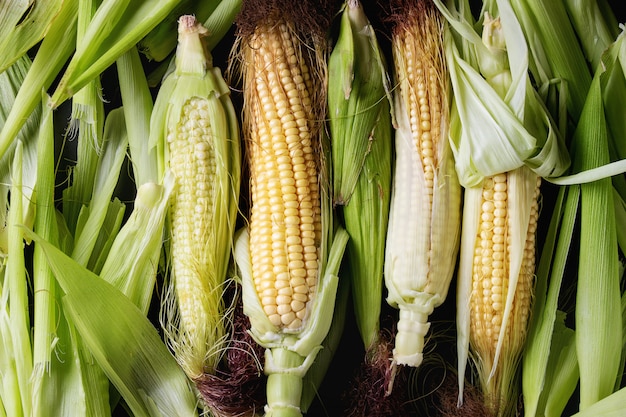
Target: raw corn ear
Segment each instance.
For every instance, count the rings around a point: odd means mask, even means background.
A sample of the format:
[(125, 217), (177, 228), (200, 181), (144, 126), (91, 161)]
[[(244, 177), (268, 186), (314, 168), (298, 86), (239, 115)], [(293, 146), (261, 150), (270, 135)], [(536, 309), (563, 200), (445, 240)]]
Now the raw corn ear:
[[(482, 187), (473, 187), (465, 190), (464, 220), (463, 229), (470, 241), (474, 234), (471, 292), (469, 300), (470, 316), (470, 343), (487, 406), (497, 415), (511, 415), (512, 410), (506, 409), (515, 405), (515, 382), (522, 351), (526, 338), (533, 294), (535, 271), (535, 239), (539, 214), (538, 206), (540, 178), (525, 166), (516, 170), (486, 178)], [(469, 257), (472, 251), (464, 246)]]
[(439, 0), (434, 0), (448, 22), (445, 51), (449, 67), (454, 98), (452, 103), (450, 139), (455, 156), (455, 163), (461, 184), (465, 187), (457, 291), (457, 338), (459, 405), (463, 402), (464, 377), (468, 359), (472, 358), (486, 405), (495, 416), (515, 415), (518, 406), (520, 356), (526, 337), (535, 277), (535, 236), (537, 220), (540, 177), (557, 177), (569, 167), (569, 155), (559, 132), (529, 77), (529, 52), (520, 23), (508, 2), (492, 1), (484, 2), (479, 21), (474, 21), (468, 1), (448, 5), (450, 10)]
[(438, 11), (431, 2), (422, 1), (397, 18), (392, 37), (392, 47), (396, 78), (395, 100), (394, 104), (396, 124), (395, 151), (396, 155), (385, 259), (385, 283), (388, 290), (387, 302), (400, 310), (393, 359), (400, 365), (419, 366), (423, 359), (424, 340), (430, 326), (428, 318), (435, 308), (443, 303), (446, 297), (455, 267), (459, 244), (461, 217), (461, 189), (454, 167), (453, 154), (448, 140), (449, 124), (449, 81), (446, 62), (442, 54), (444, 30), (444, 22)]
[(225, 330), (225, 304), (222, 298), (232, 246), (239, 192), (240, 168), (239, 130), (228, 88), (218, 68), (212, 66), (212, 60), (202, 42), (207, 30), (191, 16), (185, 15), (179, 19), (179, 41), (176, 60), (176, 68), (163, 83), (152, 112), (150, 142), (158, 149), (160, 174), (172, 173), (175, 184), (171, 197), (169, 213), (171, 288), (164, 301), (163, 310), (167, 340), (184, 370), (191, 379), (198, 378), (204, 373), (214, 373), (219, 362), (227, 334)]
[[(315, 357), (330, 327), (337, 288), (337, 273), (347, 240), (346, 231), (333, 229), (328, 175), (321, 122), (325, 114), (325, 61), (323, 55), (323, 36), (304, 32), (295, 20), (307, 22), (319, 14), (309, 1), (296, 8), (278, 0), (264, 6), (263, 14), (254, 12), (252, 21), (247, 20), (256, 2), (245, 2), (238, 23), (240, 27), (238, 43), (244, 92), (244, 134), (249, 158), (251, 203), (248, 227), (240, 232), (236, 246), (235, 258), (242, 277), (244, 312), (250, 318), (252, 336), (266, 349), (264, 371), (268, 375), (266, 416), (301, 416), (302, 379)], [(298, 15), (305, 9), (310, 15)]]

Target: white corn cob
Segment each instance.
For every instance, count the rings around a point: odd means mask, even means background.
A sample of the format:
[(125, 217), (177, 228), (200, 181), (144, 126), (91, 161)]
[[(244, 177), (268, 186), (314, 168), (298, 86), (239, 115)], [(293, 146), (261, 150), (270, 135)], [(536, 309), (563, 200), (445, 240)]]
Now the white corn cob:
[(419, 366), (423, 359), (424, 338), (430, 327), (428, 316), (445, 300), (455, 267), (459, 244), (461, 189), (455, 172), (453, 155), (448, 140), (448, 77), (442, 49), (443, 41), (443, 22), (434, 6), (428, 2), (419, 2), (396, 26), (392, 36), (393, 54), (396, 71), (395, 114), (397, 123), (396, 136), (396, 155), (385, 260), (385, 282), (389, 293), (387, 301), (400, 309), (393, 359), (399, 364)]

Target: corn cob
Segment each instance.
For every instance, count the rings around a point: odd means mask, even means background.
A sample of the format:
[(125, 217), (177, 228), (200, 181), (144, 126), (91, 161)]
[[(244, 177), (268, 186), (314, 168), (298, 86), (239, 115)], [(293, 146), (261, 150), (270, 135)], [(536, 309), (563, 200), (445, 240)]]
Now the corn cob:
[[(538, 203), (540, 178), (525, 165), (517, 169), (486, 177), (479, 187), (468, 187), (465, 191), (460, 276), (471, 273), (469, 293), (469, 341), (480, 382), (485, 404), (494, 415), (503, 416), (515, 414), (519, 360), (526, 337), (534, 283), (535, 259), (535, 237), (538, 214)], [(511, 83), (511, 74), (506, 65), (502, 66), (502, 55), (506, 51), (500, 19), (491, 17), (487, 12), (484, 19), (483, 41), (492, 53), (484, 56), (481, 68), (483, 75), (489, 84), (501, 96), (505, 95)]]
[(539, 214), (538, 209), (539, 188), (541, 179), (527, 167), (523, 166), (518, 169), (486, 178), (481, 187), (466, 188), (463, 225), (464, 235), (468, 240), (462, 244), (462, 256), (473, 257), (471, 273), (471, 291), (469, 300), (470, 316), (469, 338), (486, 404), (495, 415), (510, 415), (511, 409), (516, 403), (510, 396), (515, 394), (515, 381), (521, 353), (526, 337), (534, 284), (535, 258), (535, 238)]
[(431, 1), (422, 1), (411, 7), (402, 7), (403, 13), (396, 17), (396, 23), (392, 33), (393, 56), (398, 87), (395, 93), (396, 141), (396, 157), (385, 260), (385, 282), (389, 293), (386, 301), (400, 309), (393, 359), (399, 364), (419, 366), (423, 359), (424, 338), (429, 329), (428, 316), (445, 300), (455, 266), (459, 246), (461, 190), (454, 167), (454, 159), (448, 140), (449, 119), (448, 110), (448, 78), (445, 60), (442, 54), (443, 40), (443, 21)]
[[(251, 146), (252, 197), (253, 203), (250, 220), (250, 245), (260, 250), (252, 252), (252, 264), (256, 290), (260, 294), (265, 313), (275, 326), (293, 329), (300, 328), (307, 312), (306, 306), (315, 292), (318, 269), (318, 244), (321, 240), (321, 204), (318, 177), (318, 168), (315, 159), (315, 144), (311, 125), (307, 120), (314, 120), (309, 93), (313, 87), (308, 68), (295, 66), (297, 58), (277, 55), (281, 49), (287, 54), (295, 51), (292, 38), (285, 24), (267, 30), (254, 40), (248, 51), (252, 52), (258, 46), (258, 54), (255, 50), (251, 55), (255, 68), (268, 68), (268, 79), (256, 78), (258, 95), (263, 108), (254, 106), (257, 137), (252, 137)], [(290, 82), (282, 85), (286, 92), (277, 92), (279, 87), (270, 74), (282, 77), (284, 72)], [(264, 40), (268, 46), (281, 45), (272, 52), (263, 45)], [(276, 69), (272, 71), (270, 65), (276, 65)], [(271, 98), (273, 93), (278, 93), (276, 98)], [(283, 204), (274, 204), (282, 199)], [(276, 107), (272, 113), (271, 104)], [(266, 240), (271, 235), (272, 241)]]
[(228, 89), (218, 68), (212, 67), (211, 58), (201, 42), (207, 31), (191, 16), (182, 16), (179, 22), (179, 42), (176, 59), (176, 69), (164, 82), (157, 98), (151, 120), (151, 141), (161, 155), (160, 172), (172, 172), (176, 184), (171, 198), (170, 219), (172, 274), (173, 292), (165, 303), (167, 339), (182, 367), (190, 378), (198, 379), (205, 373), (213, 373), (219, 361), (226, 333), (222, 296), (231, 250), (238, 203), (240, 160), (238, 127)]
[[(517, 369), (526, 334), (534, 283), (535, 257), (535, 237), (538, 209), (540, 175), (558, 175), (566, 169), (569, 159), (553, 129), (552, 122), (522, 68), (527, 68), (528, 61), (524, 51), (518, 54), (508, 54), (507, 47), (513, 39), (524, 45), (523, 35), (510, 6), (498, 4), (501, 16), (494, 19), (488, 11), (496, 8), (492, 1), (483, 8), (482, 37), (466, 32), (465, 21), (459, 21), (436, 1), (453, 27), (463, 33), (463, 38), (477, 47), (476, 56), (460, 57), (451, 42), (446, 45), (447, 58), (450, 64), (455, 95), (452, 141), (454, 145), (458, 175), (465, 187), (457, 298), (457, 319), (459, 374), (459, 403), (461, 403), (466, 363), (471, 350), (486, 406), (495, 415), (501, 416), (514, 414), (517, 401)], [(485, 103), (471, 107), (479, 85), (484, 86)], [(485, 120), (480, 130), (471, 130), (469, 115), (475, 115), (477, 123)], [(475, 63), (476, 70), (458, 64), (465, 59)], [(540, 148), (540, 153), (535, 149), (523, 149), (531, 144)], [(501, 104), (488, 108), (488, 102)], [(514, 126), (509, 128), (502, 131), (501, 126)]]
[[(243, 280), (244, 311), (250, 319), (252, 336), (266, 349), (264, 372), (268, 374), (266, 416), (300, 416), (302, 378), (312, 362), (330, 326), (337, 284), (336, 274), (347, 239), (345, 231), (340, 232), (329, 251), (328, 241), (333, 232), (330, 214), (330, 200), (326, 187), (328, 179), (322, 156), (322, 129), (325, 76), (323, 50), (302, 42), (314, 38), (316, 42), (323, 42), (323, 37), (295, 28), (294, 7), (290, 3), (277, 1), (265, 6), (260, 15), (254, 2), (244, 3), (238, 22), (240, 55), (243, 59), (244, 130), (249, 158), (251, 202), (249, 225), (237, 240), (236, 258)], [(297, 15), (298, 20), (308, 16)]]

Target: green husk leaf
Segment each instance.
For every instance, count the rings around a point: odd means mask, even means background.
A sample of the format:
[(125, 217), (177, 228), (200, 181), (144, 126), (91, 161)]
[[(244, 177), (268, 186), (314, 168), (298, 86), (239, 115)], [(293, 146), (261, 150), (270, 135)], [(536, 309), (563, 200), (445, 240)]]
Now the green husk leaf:
[(594, 417), (598, 416), (607, 417), (621, 417), (624, 412), (624, 404), (626, 404), (626, 387), (617, 391), (594, 404), (585, 409), (573, 415), (572, 417)]
[[(335, 205), (345, 205), (349, 202), (366, 159), (371, 150), (372, 134), (379, 125), (386, 119), (380, 120), (382, 113), (389, 114), (389, 104), (392, 100), (389, 91), (389, 82), (383, 58), (374, 31), (359, 1), (349, 1), (344, 4), (341, 15), (339, 36), (328, 61), (328, 104), (330, 123), (331, 146), (333, 158), (333, 201)], [(387, 116), (387, 125), (391, 124)]]
[(596, 69), (600, 62), (603, 53), (614, 41), (619, 33), (619, 29), (618, 22), (612, 9), (610, 3), (606, 0), (565, 0), (564, 3), (566, 10), (586, 58), (591, 65), (591, 69)]
[(542, 408), (539, 404), (543, 390), (547, 386), (546, 376), (558, 311), (558, 300), (578, 211), (580, 192), (579, 187), (564, 187), (559, 190), (537, 271), (537, 278), (535, 290), (535, 297), (525, 352), (522, 359), (522, 389), (524, 397), (525, 414), (529, 417), (542, 414)]
[(207, 28), (209, 35), (206, 43), (209, 51), (212, 51), (230, 30), (236, 17), (241, 9), (243, 0), (221, 0), (219, 4), (209, 17), (205, 19), (203, 25)]
[(77, 91), (101, 73), (125, 52), (132, 47), (164, 18), (180, 0), (143, 0), (135, 2), (131, 5), (129, 0), (104, 0), (98, 8), (86, 31), (84, 36), (76, 46), (76, 51), (63, 75), (52, 97), (52, 106), (56, 107), (73, 95)]
[[(22, 409), (22, 401), (20, 397), (20, 385), (18, 381), (18, 372), (16, 366), (16, 355), (12, 340), (12, 329), (8, 306), (8, 288), (2, 288), (2, 298), (0, 298), (0, 371), (1, 369), (0, 399), (4, 413), (10, 416), (20, 416), (23, 414)], [(0, 277), (4, 284), (6, 277), (6, 269), (4, 265), (0, 271)]]
[(512, 0), (511, 4), (518, 18), (528, 44), (531, 57), (530, 70), (538, 85), (543, 86), (554, 83), (555, 80), (563, 81), (555, 84), (564, 98), (570, 120), (575, 125), (580, 116), (591, 81), (591, 73), (579, 42), (567, 13), (564, 2), (560, 1), (526, 0)]
[(63, 5), (58, 15), (53, 21), (50, 29), (40, 45), (35, 58), (20, 88), (10, 112), (6, 117), (4, 125), (0, 131), (0, 157), (3, 157), (26, 120), (37, 107), (41, 98), (42, 89), (48, 89), (74, 48), (76, 36), (76, 21), (78, 4), (77, 0), (64, 0)]
[(104, 146), (98, 164), (93, 186), (92, 199), (88, 207), (83, 207), (89, 212), (81, 213), (85, 220), (78, 222), (75, 234), (75, 244), (72, 254), (72, 258), (82, 265), (87, 265), (91, 257), (99, 235), (102, 230), (102, 224), (111, 203), (111, 197), (117, 183), (121, 167), (125, 157), (128, 143), (123, 116), (122, 108), (117, 108), (110, 112), (105, 123), (104, 134)]
[[(32, 384), (33, 408), (33, 416), (46, 417), (52, 415), (86, 415), (88, 408), (87, 401), (107, 401), (109, 396), (99, 396), (94, 387), (84, 385), (80, 368), (91, 366), (81, 362), (77, 345), (77, 335), (67, 320), (57, 298), (60, 290), (46, 261), (40, 245), (34, 245), (33, 257), (34, 309), (34, 345), (33, 356), (34, 364)], [(38, 152), (37, 213), (35, 220), (35, 231), (52, 244), (57, 244), (59, 240), (59, 229), (63, 227), (57, 224), (57, 219), (63, 219), (54, 207), (54, 140), (51, 108), (47, 104), (47, 96), (44, 94), (43, 115), (40, 131)], [(109, 410), (108, 404), (99, 410), (103, 413)]]
[[(474, 22), (463, 20), (457, 9), (447, 9), (440, 0), (434, 1), (447, 19), (455, 35), (446, 37), (446, 53), (454, 95), (451, 119), (451, 141), (460, 182), (464, 186), (476, 186), (486, 176), (508, 171), (526, 165), (541, 177), (555, 177), (563, 174), (569, 166), (569, 156), (555, 124), (538, 93), (533, 87), (528, 73), (529, 63), (529, 48), (516, 15), (508, 4), (496, 0), (483, 4), (483, 12), (489, 11), (496, 14), (500, 20), (502, 29), (499, 38), (503, 46), (487, 46), (473, 29)], [(503, 72), (495, 60), (494, 51), (500, 54), (504, 53), (505, 66), (510, 69), (509, 84), (499, 87), (497, 81)], [(476, 24), (481, 25), (487, 21), (482, 18)]]
[(144, 184), (158, 181), (158, 172), (156, 154), (156, 149), (149, 147), (149, 141), (150, 119), (153, 107), (153, 101), (137, 48), (133, 48), (121, 55), (117, 62), (118, 76), (125, 121), (129, 139), (129, 149), (134, 178), (138, 187)]
[(3, 282), (2, 301), (3, 309), (7, 309), (10, 340), (14, 369), (15, 397), (8, 400), (17, 402), (14, 405), (21, 415), (30, 416), (31, 403), (30, 379), (33, 367), (32, 358), (32, 347), (30, 337), (30, 329), (29, 306), (24, 249), (24, 234), (19, 226), (22, 222), (23, 218), (22, 176), (23, 148), (22, 142), (18, 140), (12, 165), (12, 178), (10, 206), (7, 225), (8, 231), (8, 254), (6, 263), (5, 278)]
[[(29, 1), (25, 0), (17, 0), (9, 1), (7, 0), (0, 3), (0, 46), (4, 46), (17, 24), (29, 7)], [(13, 63), (8, 63), (7, 67), (11, 65)]]
[[(71, 140), (77, 140), (77, 162), (72, 168), (72, 184), (63, 191), (64, 195), (63, 210), (68, 225), (73, 232), (81, 209), (84, 205), (88, 204), (92, 197), (93, 185), (100, 153), (102, 152), (103, 140), (103, 127), (105, 115), (103, 102), (100, 98), (102, 87), (99, 79), (94, 79), (76, 93), (71, 104), (71, 114), (67, 137)], [(96, 0), (84, 0), (79, 3), (77, 22), (77, 42), (81, 41), (97, 7)]]
[(169, 206), (169, 197), (174, 185), (170, 177), (163, 186), (152, 183), (146, 183), (138, 188), (133, 211), (128, 220), (115, 239), (100, 273), (101, 277), (122, 291), (143, 313), (147, 315), (154, 288), (163, 239), (163, 229), (167, 210)]
[[(592, 183), (581, 185), (581, 233), (576, 305), (576, 342), (580, 375), (580, 409), (582, 410), (612, 393), (619, 367), (622, 345), (621, 325), (620, 282), (613, 193), (610, 179), (606, 178)], [(600, 86), (599, 72), (593, 82), (578, 126), (573, 139), (573, 149), (574, 167), (582, 170), (595, 167), (609, 162), (608, 139)]]
[(316, 356), (314, 361), (304, 377), (303, 382), (300, 410), (305, 414), (313, 402), (318, 396), (321, 384), (322, 384), (340, 343), (345, 325), (350, 292), (349, 280), (340, 280), (338, 285), (332, 323), (327, 335), (322, 343), (322, 348)]
[(121, 228), (127, 206), (117, 198), (114, 198), (109, 204), (101, 226), (101, 230), (96, 241), (90, 258), (87, 264), (87, 268), (100, 276), (103, 265), (108, 258), (110, 250)]
[(48, 262), (65, 294), (62, 299), (65, 310), (96, 360), (121, 394), (135, 416), (197, 416), (196, 401), (184, 374), (144, 313), (117, 289), (80, 265), (49, 243), (28, 231), (30, 237), (42, 246)]
[[(58, 315), (55, 302), (56, 284), (53, 276), (45, 260), (38, 244), (33, 251), (33, 265), (34, 315), (33, 326), (34, 330), (33, 339), (33, 415), (40, 416), (49, 413), (48, 406), (55, 402), (56, 396), (52, 397), (48, 395), (51, 391), (45, 389), (45, 385), (49, 383), (51, 365), (53, 354), (53, 345), (58, 341), (55, 330)], [(56, 220), (56, 211), (54, 205), (54, 138), (52, 112), (48, 106), (44, 104), (38, 143), (37, 196), (38, 209), (35, 219), (34, 230), (45, 239), (53, 244), (58, 241), (58, 234)]]
[(193, 14), (199, 21), (203, 21), (224, 1), (220, 0), (213, 0), (198, 2), (190, 0), (184, 0), (179, 2), (171, 12), (138, 43), (138, 47), (141, 53), (145, 55), (150, 60), (160, 62), (167, 58), (175, 49), (177, 44), (177, 32), (178, 18), (183, 15)]
[(574, 330), (567, 328), (564, 323), (565, 313), (561, 312), (557, 312), (557, 318), (556, 318), (550, 351), (550, 358), (548, 364), (545, 390), (543, 394), (545, 398), (545, 408), (544, 415), (547, 417), (561, 417), (566, 406), (577, 385), (579, 376), (576, 352), (575, 335)]
[(4, 57), (0, 65), (0, 74), (24, 55), (45, 36), (53, 21), (57, 16), (65, 0), (5, 0), (0, 3), (0, 56)]
[(342, 206), (346, 230), (350, 236), (347, 249), (357, 325), (366, 348), (372, 346), (378, 337), (382, 295), (384, 254), (391, 190), (391, 159), (392, 143), (391, 100), (387, 72), (374, 30), (367, 18), (360, 2), (351, 0), (345, 3), (342, 13), (339, 37), (329, 59), (328, 101), (330, 122), (331, 151), (333, 156), (334, 204)]
[[(17, 133), (16, 138), (22, 142), (22, 162), (23, 224), (33, 225), (35, 209), (33, 194), (37, 178), (37, 131), (40, 121), (41, 109), (36, 109), (29, 116), (21, 129)], [(23, 56), (4, 72), (0, 73), (0, 130), (5, 123), (7, 116), (15, 105), (15, 99), (31, 66), (30, 58)], [(0, 254), (7, 254), (8, 230), (6, 226), (7, 221), (8, 195), (12, 180), (11, 168), (17, 141), (13, 141), (5, 153), (0, 159)]]

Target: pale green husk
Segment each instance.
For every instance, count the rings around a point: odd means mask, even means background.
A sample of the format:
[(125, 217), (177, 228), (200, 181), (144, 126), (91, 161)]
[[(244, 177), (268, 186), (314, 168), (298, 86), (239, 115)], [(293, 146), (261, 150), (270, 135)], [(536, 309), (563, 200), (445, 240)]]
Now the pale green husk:
[(91, 80), (101, 73), (121, 55), (132, 47), (163, 19), (180, 0), (139, 0), (132, 2), (128, 0), (103, 0), (96, 11), (87, 28), (82, 38), (76, 45), (76, 50), (52, 96), (52, 106), (56, 107), (73, 95)]
[(378, 337), (382, 294), (384, 253), (391, 192), (391, 166), (392, 136), (390, 83), (382, 54), (373, 28), (367, 18), (360, 1), (350, 0), (344, 4), (340, 17), (340, 29), (339, 36), (328, 61), (328, 103), (331, 150), (333, 165), (333, 203), (343, 211), (346, 230), (350, 236), (347, 249), (349, 266), (348, 273), (352, 283), (354, 309), (360, 334), (366, 349), (372, 348)]
[(24, 55), (45, 36), (52, 22), (56, 17), (65, 0), (3, 0), (0, 4), (0, 54), (3, 58), (0, 64), (0, 74)]
[(36, 109), (41, 99), (42, 89), (48, 89), (74, 48), (76, 37), (76, 25), (78, 5), (78, 0), (64, 0), (62, 8), (52, 22), (51, 26), (38, 49), (37, 54), (16, 97), (15, 102), (6, 118), (5, 123), (0, 132), (0, 158), (4, 155), (30, 114)]
[(510, 70), (510, 85), (500, 95), (482, 74), (486, 69), (478, 67), (488, 62), (492, 53), (474, 29), (475, 25), (482, 25), (483, 17), (476, 22), (466, 20), (467, 16), (463, 17), (458, 6), (447, 9), (440, 0), (434, 1), (447, 19), (454, 34), (446, 37), (446, 52), (454, 95), (451, 119), (451, 130), (450, 137), (460, 183), (466, 187), (479, 185), (484, 177), (512, 170), (525, 164), (541, 177), (556, 177), (562, 175), (569, 166), (569, 157), (563, 141), (552, 119), (539, 95), (532, 85), (528, 74), (529, 62), (529, 50), (520, 25), (508, 2), (495, 0), (484, 3), (483, 12), (489, 10), (494, 17), (499, 16), (502, 24), (503, 45)]
[(157, 331), (141, 310), (120, 291), (70, 258), (48, 242), (32, 234), (32, 238), (43, 248), (46, 258), (64, 293), (62, 300), (64, 309), (97, 362), (124, 398), (135, 416), (197, 416), (196, 400), (184, 374), (161, 339)]

